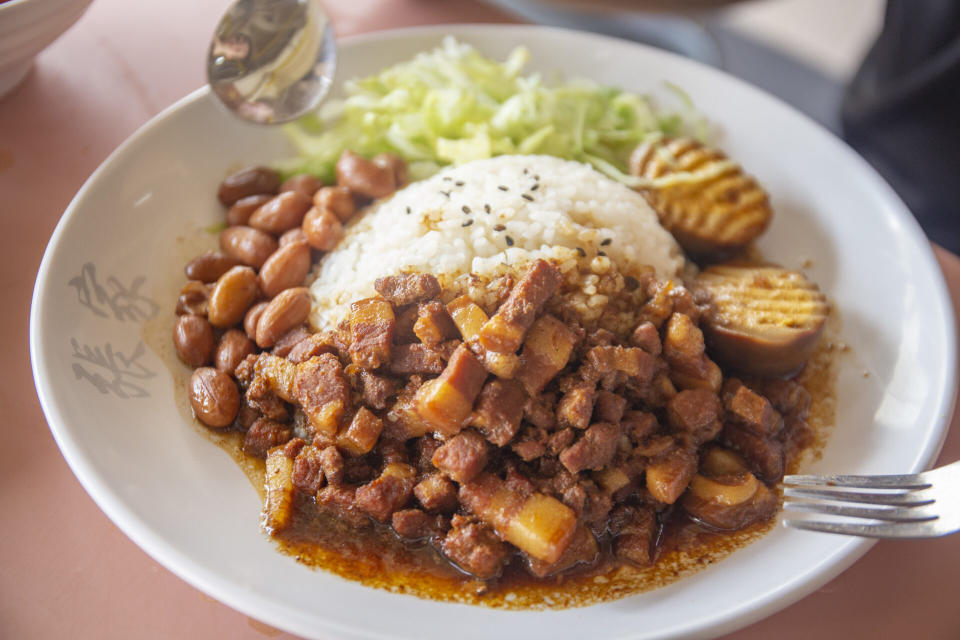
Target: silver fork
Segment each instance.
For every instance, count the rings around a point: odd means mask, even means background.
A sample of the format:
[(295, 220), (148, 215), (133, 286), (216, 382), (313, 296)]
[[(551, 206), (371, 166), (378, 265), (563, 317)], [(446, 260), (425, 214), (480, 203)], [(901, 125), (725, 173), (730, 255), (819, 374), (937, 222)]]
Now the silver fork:
[[(960, 531), (960, 460), (951, 464), (919, 474), (862, 476), (854, 475), (789, 475), (784, 477), (784, 508), (791, 511), (836, 516), (842, 520), (816, 520), (796, 519), (784, 520), (785, 525), (808, 530), (876, 538), (924, 538), (941, 536)], [(850, 519), (866, 519), (866, 523), (851, 522)]]

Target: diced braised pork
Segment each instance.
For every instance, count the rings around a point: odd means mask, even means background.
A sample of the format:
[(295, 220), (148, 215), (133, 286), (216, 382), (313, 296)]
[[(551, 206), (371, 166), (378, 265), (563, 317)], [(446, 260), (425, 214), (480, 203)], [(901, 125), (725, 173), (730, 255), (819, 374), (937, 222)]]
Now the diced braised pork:
[(469, 341), (475, 337), (490, 317), (467, 295), (463, 295), (448, 303), (447, 309), (464, 341)]
[(338, 434), (336, 441), (338, 447), (346, 452), (355, 456), (359, 456), (367, 453), (373, 449), (377, 442), (383, 429), (383, 423), (381, 419), (365, 407), (360, 407), (353, 417), (346, 430)]
[(326, 353), (335, 353), (341, 350), (346, 350), (345, 346), (336, 334), (332, 332), (321, 332), (312, 334), (305, 339), (297, 343), (290, 351), (286, 358), (291, 362), (298, 364), (306, 361), (313, 357)]
[(719, 368), (705, 353), (705, 345), (702, 331), (694, 324), (690, 317), (680, 313), (674, 313), (669, 319), (663, 344), (663, 355), (671, 367), (670, 377), (677, 386), (684, 389), (697, 388), (705, 388), (719, 391), (722, 381), (722, 374)]
[(488, 525), (470, 520), (461, 516), (454, 516), (451, 529), (443, 540), (441, 547), (443, 552), (450, 560), (464, 571), (484, 580), (494, 578), (500, 574), (504, 565), (511, 554), (510, 548), (502, 542)]
[(350, 389), (339, 360), (332, 354), (326, 353), (314, 357), (303, 363), (296, 366), (296, 375), (294, 385), (296, 398), (313, 426), (317, 431), (331, 436), (336, 433), (341, 418), (350, 407), (351, 403)]
[(615, 346), (598, 346), (590, 349), (586, 355), (586, 361), (591, 377), (598, 380), (609, 373), (616, 372), (621, 372), (634, 379), (641, 384), (650, 381), (654, 373), (655, 357), (640, 348)]
[(535, 492), (528, 494), (520, 493), (495, 476), (484, 472), (471, 482), (461, 485), (459, 493), (460, 502), (472, 513), (492, 525), (501, 537), (529, 555), (547, 563), (557, 562), (570, 543), (576, 527), (576, 516), (570, 508), (550, 496)]
[(721, 409), (719, 398), (710, 390), (706, 389), (683, 390), (667, 403), (667, 415), (669, 423), (675, 433), (680, 434), (695, 447), (716, 437), (721, 429), (720, 415)]
[(298, 491), (312, 495), (323, 485), (323, 466), (319, 449), (311, 445), (303, 447), (294, 459), (292, 473), (292, 481)]
[(404, 306), (425, 300), (429, 300), (438, 297), (441, 291), (440, 284), (433, 275), (418, 273), (408, 273), (378, 278), (373, 285), (378, 293), (395, 306)]
[(361, 370), (360, 377), (362, 384), (362, 398), (365, 405), (377, 410), (383, 410), (387, 408), (389, 399), (396, 395), (398, 391), (398, 385), (396, 381), (390, 378), (373, 373), (368, 370)]
[(666, 504), (673, 504), (678, 499), (688, 486), (696, 471), (697, 461), (696, 455), (692, 450), (678, 447), (664, 457), (649, 465), (646, 470), (646, 483), (647, 489), (653, 499)]
[(278, 448), (271, 451), (266, 460), (265, 485), (266, 495), (264, 507), (264, 523), (267, 529), (272, 532), (277, 532), (287, 528), (292, 521), (293, 513), (294, 486), (291, 477), (294, 462), (287, 456), (283, 450)]
[(648, 353), (655, 356), (660, 355), (662, 351), (662, 346), (658, 329), (650, 321), (644, 321), (637, 326), (631, 336), (630, 340), (633, 345), (642, 349)]
[(548, 299), (552, 296), (562, 281), (563, 276), (557, 268), (546, 261), (541, 259), (531, 264), (496, 313), (483, 326), (477, 336), (480, 343), (484, 348), (501, 353), (515, 353), (520, 347), (528, 330)]
[(352, 302), (349, 323), (351, 340), (349, 353), (354, 365), (368, 369), (375, 369), (390, 361), (391, 350), (396, 321), (394, 312), (389, 302), (380, 297), (373, 297)]
[(593, 415), (596, 421), (602, 422), (619, 423), (623, 417), (627, 403), (627, 399), (620, 395), (605, 390), (601, 390), (597, 392)]
[(454, 480), (461, 483), (468, 482), (481, 472), (488, 461), (488, 445), (484, 438), (474, 431), (469, 429), (460, 432), (436, 450), (432, 458), (433, 465), (445, 473)]
[(572, 428), (565, 428), (551, 434), (548, 438), (547, 446), (548, 452), (552, 455), (559, 455), (559, 453), (573, 443), (576, 436), (576, 431)]
[(619, 533), (614, 541), (614, 553), (618, 557), (640, 566), (647, 566), (653, 562), (653, 554), (652, 550), (658, 527), (653, 510), (647, 507), (642, 507), (635, 510), (631, 519), (619, 528)]
[(621, 424), (625, 434), (628, 435), (632, 443), (636, 446), (659, 428), (659, 424), (656, 417), (652, 413), (640, 411), (631, 411), (626, 412)]
[(392, 514), (406, 505), (410, 499), (415, 482), (416, 470), (409, 465), (401, 463), (392, 463), (385, 466), (379, 477), (370, 483), (356, 489), (356, 506), (382, 523), (389, 521)]
[(556, 318), (548, 314), (540, 317), (531, 326), (520, 354), (520, 366), (516, 376), (531, 396), (539, 394), (543, 389), (566, 365), (569, 360), (577, 339), (576, 335), (564, 324)]
[(527, 396), (520, 384), (513, 381), (495, 379), (486, 383), (480, 393), (470, 423), (493, 444), (499, 447), (506, 445), (516, 435), (523, 417)]
[(255, 374), (248, 387), (244, 397), (246, 405), (250, 406), (258, 415), (271, 420), (280, 421), (286, 421), (289, 416), (286, 404), (273, 389), (268, 379), (264, 376)]
[(510, 445), (510, 449), (525, 462), (530, 462), (544, 455), (547, 450), (547, 435), (545, 431), (536, 427), (530, 427), (523, 430), (517, 439)]
[(454, 353), (443, 372), (438, 378), (423, 384), (416, 393), (416, 409), (419, 415), (428, 426), (445, 435), (453, 435), (459, 432), (470, 415), (475, 400), (479, 394), (487, 374), (482, 365), (465, 346), (461, 345)]
[(417, 400), (416, 395), (422, 385), (422, 378), (418, 376), (411, 376), (386, 415), (385, 429), (394, 439), (407, 440), (424, 435), (429, 431), (430, 427), (420, 416), (417, 409)]
[(396, 376), (408, 376), (416, 374), (425, 375), (439, 375), (444, 369), (446, 364), (439, 351), (421, 343), (411, 343), (407, 344), (395, 345), (389, 365), (389, 372)]
[(756, 393), (744, 385), (740, 385), (736, 391), (724, 398), (724, 405), (730, 417), (743, 426), (761, 435), (774, 435), (783, 427), (783, 421), (781, 417), (766, 398)]
[(413, 332), (420, 341), (429, 346), (433, 346), (454, 338), (458, 337), (459, 333), (447, 309), (441, 302), (435, 300), (418, 305), (418, 317), (413, 328)]
[(370, 522), (366, 513), (360, 509), (356, 503), (357, 487), (328, 484), (317, 491), (316, 498), (316, 505), (319, 512), (338, 518), (351, 526), (359, 528), (369, 526)]
[(319, 459), (321, 467), (323, 468), (324, 476), (328, 485), (339, 486), (345, 481), (345, 466), (343, 458), (336, 446), (329, 445), (320, 450)]
[(243, 449), (246, 454), (258, 458), (265, 459), (269, 450), (287, 442), (293, 437), (292, 428), (286, 424), (264, 418), (260, 418), (253, 423), (244, 436)]
[(582, 470), (589, 469), (597, 470), (603, 468), (613, 459), (621, 433), (619, 425), (603, 422), (592, 424), (585, 432), (582, 438), (561, 452), (559, 459), (570, 473), (577, 473)]
[(523, 418), (530, 423), (540, 428), (548, 431), (553, 430), (556, 424), (556, 416), (554, 411), (556, 400), (555, 394), (540, 394), (536, 397), (528, 397), (524, 405), (523, 412)]
[(413, 540), (430, 538), (442, 534), (446, 528), (446, 519), (442, 516), (430, 515), (419, 509), (412, 508), (394, 512), (391, 518), (391, 526), (400, 537)]
[(432, 473), (427, 476), (416, 485), (413, 490), (414, 496), (426, 510), (434, 512), (447, 513), (455, 510), (459, 504), (456, 486), (453, 482), (441, 473)]
[(579, 527), (576, 531), (566, 550), (556, 562), (549, 564), (528, 556), (527, 561), (528, 570), (536, 577), (542, 578), (559, 573), (580, 564), (591, 564), (597, 559), (599, 552), (599, 546), (593, 533), (586, 527)]
[(723, 429), (723, 439), (733, 448), (742, 454), (758, 477), (767, 482), (777, 482), (782, 478), (784, 471), (784, 455), (782, 443), (772, 437), (762, 436), (749, 429), (733, 424), (726, 424)]
[(586, 429), (589, 425), (593, 412), (596, 395), (595, 386), (589, 383), (581, 383), (565, 393), (558, 404), (556, 414), (558, 423), (562, 427), (571, 427), (579, 429)]
[(786, 379), (758, 379), (748, 381), (749, 386), (768, 399), (776, 410), (784, 416), (789, 415), (801, 420), (806, 420), (811, 400), (810, 393), (801, 385), (794, 380)]

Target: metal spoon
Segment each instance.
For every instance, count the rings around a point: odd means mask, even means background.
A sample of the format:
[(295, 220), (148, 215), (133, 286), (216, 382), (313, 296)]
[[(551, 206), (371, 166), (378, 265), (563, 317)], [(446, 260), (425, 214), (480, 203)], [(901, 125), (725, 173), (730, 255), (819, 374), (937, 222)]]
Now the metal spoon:
[(208, 84), (228, 109), (240, 118), (262, 124), (272, 124), (290, 121), (316, 108), (330, 89), (336, 65), (336, 45), (328, 16), (317, 0), (236, 0), (220, 20), (212, 39), (207, 61)]

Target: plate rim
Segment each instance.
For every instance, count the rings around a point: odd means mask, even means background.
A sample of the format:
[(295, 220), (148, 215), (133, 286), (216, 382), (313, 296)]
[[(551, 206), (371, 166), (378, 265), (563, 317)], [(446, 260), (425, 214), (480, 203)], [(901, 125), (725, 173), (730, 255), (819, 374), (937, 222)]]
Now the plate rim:
[[(44, 295), (54, 254), (72, 218), (100, 176), (131, 152), (148, 131), (205, 99), (217, 103), (206, 85), (179, 99), (139, 126), (98, 165), (68, 204), (47, 243), (32, 293), (29, 324), (29, 349), (34, 382), (40, 404), (54, 440), (78, 481), (100, 510), (145, 553), (185, 582), (232, 608), (290, 632), (308, 636), (323, 630), (354, 637), (388, 637), (326, 619), (320, 627), (314, 621), (307, 627), (303, 618), (257, 596), (252, 597), (188, 558), (124, 506), (122, 499), (79, 451), (49, 387), (45, 355), (47, 350), (40, 339), (40, 321), (44, 308)], [(536, 32), (592, 40), (599, 43), (626, 45), (723, 78), (724, 82), (734, 83), (760, 101), (771, 101), (820, 130), (841, 147), (847, 162), (857, 163), (886, 200), (899, 205), (897, 215), (920, 244), (925, 268), (935, 275), (938, 304), (942, 307), (948, 324), (956, 324), (944, 277), (928, 240), (908, 207), (877, 171), (841, 139), (787, 103), (761, 89), (722, 70), (650, 46), (624, 39), (575, 29), (534, 25), (460, 23), (416, 26), (370, 32), (343, 38), (340, 46), (362, 46), (378, 40), (452, 34), (463, 39), (478, 31)], [(777, 589), (760, 595), (748, 603), (707, 620), (699, 620), (663, 631), (663, 634), (708, 637), (734, 631), (766, 617), (802, 599), (847, 569), (870, 549), (876, 540), (845, 538), (829, 555)], [(938, 438), (930, 438), (916, 456), (911, 473), (932, 465), (942, 448), (957, 399), (957, 332), (947, 332), (946, 379), (937, 409)]]

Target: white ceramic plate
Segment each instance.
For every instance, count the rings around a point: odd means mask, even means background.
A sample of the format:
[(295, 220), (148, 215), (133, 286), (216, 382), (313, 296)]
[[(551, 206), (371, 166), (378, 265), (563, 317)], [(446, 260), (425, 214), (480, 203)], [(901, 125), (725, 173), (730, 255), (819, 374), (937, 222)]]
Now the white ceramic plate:
[[(393, 595), (306, 568), (280, 553), (258, 529), (259, 500), (242, 473), (222, 451), (200, 436), (176, 408), (171, 372), (145, 343), (143, 326), (166, 322), (165, 342), (190, 243), (198, 229), (223, 219), (213, 192), (226, 171), (290, 154), (279, 131), (242, 124), (221, 111), (205, 89), (174, 105), (142, 128), (103, 163), (72, 201), (51, 239), (39, 271), (31, 315), (31, 352), (38, 394), (57, 443), (80, 482), (109, 517), (146, 552), (194, 586), (257, 619), (310, 638), (449, 638), (452, 628), (459, 638), (522, 637), (529, 639), (594, 637), (637, 638), (714, 635), (748, 624), (804, 596), (842, 571), (867, 550), (869, 541), (779, 528), (709, 569), (660, 590), (584, 609), (541, 612), (506, 612)], [(366, 74), (437, 44), (449, 32), (501, 60), (518, 43), (530, 47), (534, 66), (640, 91), (656, 90), (666, 80), (680, 85), (722, 130), (721, 145), (750, 170), (771, 193), (777, 214), (760, 248), (790, 268), (813, 260), (807, 271), (834, 300), (852, 355), (841, 360), (837, 429), (815, 471), (866, 473), (918, 471), (935, 460), (952, 407), (955, 371), (954, 324), (945, 286), (926, 239), (896, 195), (857, 155), (818, 126), (760, 91), (699, 64), (631, 43), (586, 34), (535, 27), (444, 26), (375, 34), (342, 43), (340, 78)]]

